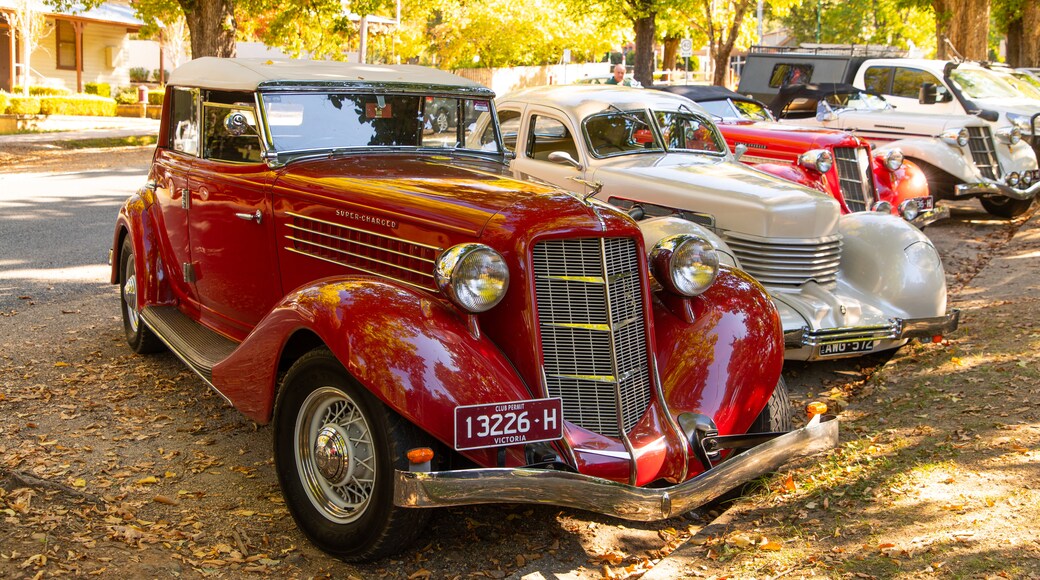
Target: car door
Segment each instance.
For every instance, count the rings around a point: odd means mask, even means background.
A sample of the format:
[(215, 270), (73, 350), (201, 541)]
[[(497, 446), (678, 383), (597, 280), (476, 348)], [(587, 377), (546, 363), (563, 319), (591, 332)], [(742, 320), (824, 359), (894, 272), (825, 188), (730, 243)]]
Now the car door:
[(197, 158), (200, 129), (198, 101), (198, 89), (171, 88), (170, 94), (168, 124), (163, 135), (163, 142), (158, 144), (151, 177), (155, 184), (156, 218), (159, 222), (159, 251), (170, 277), (169, 284), (175, 296), (183, 303), (193, 303), (198, 300), (190, 272), (191, 253), (190, 249), (188, 175)]
[[(202, 319), (210, 326), (234, 338), (243, 338), (281, 298), (281, 285), (274, 244), (274, 222), (272, 218), (271, 189), (276, 174), (261, 160), (261, 147), (256, 128), (252, 94), (206, 91), (202, 105), (202, 131), (200, 156), (189, 175), (189, 186), (191, 197), (190, 223), (192, 255), (195, 283), (203, 309)], [(241, 135), (233, 134), (225, 125), (225, 119), (232, 114), (242, 114), (250, 124)]]
[[(529, 107), (522, 120), (516, 145), (516, 156), (512, 163), (512, 168), (519, 179), (538, 179), (570, 191), (585, 192), (587, 186), (574, 179), (584, 179), (588, 167), (586, 154), (582, 145), (578, 129), (571, 124), (569, 118), (556, 110), (540, 107)], [(554, 153), (569, 155), (569, 161), (548, 158)]]

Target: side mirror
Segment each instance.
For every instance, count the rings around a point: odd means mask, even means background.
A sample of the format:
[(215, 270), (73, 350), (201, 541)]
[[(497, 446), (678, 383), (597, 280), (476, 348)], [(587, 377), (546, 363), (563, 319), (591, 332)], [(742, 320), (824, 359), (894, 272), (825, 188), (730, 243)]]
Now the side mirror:
[(736, 161), (739, 161), (742, 156), (746, 153), (748, 149), (747, 145), (743, 143), (736, 144), (734, 151), (734, 157)]
[(569, 154), (569, 153), (561, 151), (554, 151), (548, 154), (548, 160), (554, 163), (573, 166), (575, 169), (582, 170), (582, 165)]
[(224, 126), (227, 132), (234, 136), (240, 136), (247, 133), (257, 134), (255, 129), (250, 125), (246, 116), (240, 112), (230, 112), (224, 119)]
[(999, 112), (992, 110), (983, 109), (983, 110), (978, 111), (977, 115), (984, 120), (991, 122), (996, 122), (1000, 119)]
[(938, 87), (933, 83), (927, 83), (922, 83), (922, 84), (919, 90), (919, 103), (925, 105), (930, 105), (939, 102)]

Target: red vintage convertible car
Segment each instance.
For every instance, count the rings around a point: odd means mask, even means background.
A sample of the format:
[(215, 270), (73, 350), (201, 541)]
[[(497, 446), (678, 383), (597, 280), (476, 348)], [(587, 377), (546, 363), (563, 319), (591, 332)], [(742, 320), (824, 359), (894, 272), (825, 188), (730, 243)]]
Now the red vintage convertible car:
[(950, 211), (944, 207), (936, 208), (928, 189), (926, 177), (918, 166), (902, 157), (902, 152), (895, 150), (875, 155), (870, 143), (848, 132), (783, 125), (776, 122), (764, 104), (723, 87), (695, 85), (658, 87), (665, 91), (684, 96), (696, 102), (713, 115), (729, 149), (736, 153), (741, 161), (759, 169), (829, 194), (839, 201), (843, 213), (871, 210), (895, 213), (920, 227), (948, 217)]
[[(275, 465), (288, 508), (305, 534), (320, 548), (345, 559), (377, 558), (399, 551), (420, 532), (429, 507), (501, 502), (546, 503), (595, 511), (633, 520), (657, 520), (682, 513), (797, 456), (836, 445), (838, 422), (816, 415), (806, 426), (790, 432), (789, 402), (780, 374), (784, 347), (778, 314), (760, 285), (745, 273), (719, 264), (716, 253), (684, 220), (663, 216), (646, 235), (628, 215), (597, 200), (510, 178), (499, 130), (473, 136), (476, 116), (495, 113), (490, 90), (452, 74), (421, 68), (200, 57), (175, 70), (167, 87), (161, 129), (147, 183), (123, 205), (115, 228), (112, 282), (120, 284), (125, 335), (132, 349), (143, 354), (166, 346), (247, 417), (273, 427)], [(463, 120), (447, 130), (433, 125), (425, 108), (436, 99)]]

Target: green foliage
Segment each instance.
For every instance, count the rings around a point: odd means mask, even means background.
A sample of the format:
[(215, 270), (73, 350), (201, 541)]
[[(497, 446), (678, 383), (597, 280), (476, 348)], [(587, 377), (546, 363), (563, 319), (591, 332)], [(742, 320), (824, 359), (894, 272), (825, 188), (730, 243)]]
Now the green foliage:
[(162, 84), (166, 84), (170, 75), (170, 71), (166, 70), (162, 71), (158, 69), (154, 69), (151, 74), (151, 81), (157, 83)]
[(0, 91), (0, 114), (6, 114), (6, 110), (8, 106), (10, 99), (10, 95), (3, 91)]
[(92, 116), (115, 116), (116, 110), (116, 104), (113, 99), (91, 95), (72, 95), (64, 96), (40, 97), (39, 102), (39, 113), (46, 115), (69, 115)]
[[(906, 49), (912, 45), (927, 52), (935, 52), (935, 25), (934, 14), (930, 9), (902, 0), (822, 0), (820, 16), (820, 42), (843, 44), (871, 44), (893, 46)], [(816, 42), (817, 0), (804, 0), (783, 17), (782, 21), (791, 31), (798, 42)]]
[[(35, 85), (30, 85), (29, 90), (29, 96), (41, 97), (44, 96), (59, 96), (72, 94), (72, 91), (61, 87), (55, 87)], [(17, 94), (22, 93), (22, 88), (19, 84), (13, 88), (12, 93)]]
[(130, 86), (124, 86), (117, 89), (114, 99), (118, 104), (135, 104), (139, 102), (137, 88)]
[(147, 94), (147, 101), (149, 105), (162, 105), (164, 97), (165, 91), (160, 89), (161, 90), (149, 90)]
[(41, 107), (41, 101), (40, 97), (26, 97), (11, 95), (7, 110), (7, 114), (22, 115), (35, 115), (40, 113)]
[(107, 83), (85, 83), (84, 88), (84, 93), (86, 94), (97, 95), (103, 97), (111, 97), (111, 86)]
[(131, 82), (148, 82), (150, 77), (150, 73), (149, 69), (142, 67), (131, 67), (128, 72)]

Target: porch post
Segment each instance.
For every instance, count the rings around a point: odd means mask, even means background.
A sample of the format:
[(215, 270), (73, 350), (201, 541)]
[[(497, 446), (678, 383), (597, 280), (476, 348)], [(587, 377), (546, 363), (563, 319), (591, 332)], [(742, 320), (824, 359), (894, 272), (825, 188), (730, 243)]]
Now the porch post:
[(75, 36), (76, 66), (77, 88), (77, 92), (82, 93), (84, 88), (83, 81), (83, 74), (82, 33), (85, 23), (74, 19), (71, 23), (73, 27)]
[(9, 62), (9, 71), (8, 86), (12, 91), (15, 85), (16, 58), (16, 51), (15, 32), (14, 28), (8, 25)]

